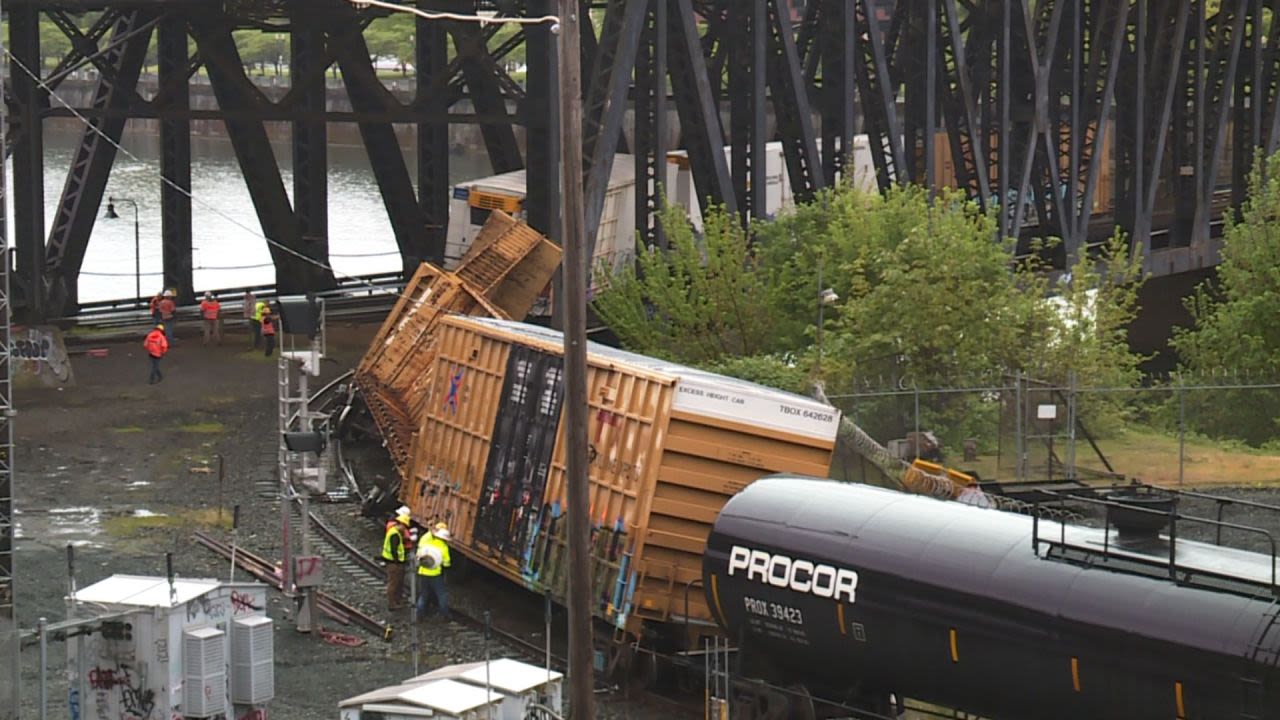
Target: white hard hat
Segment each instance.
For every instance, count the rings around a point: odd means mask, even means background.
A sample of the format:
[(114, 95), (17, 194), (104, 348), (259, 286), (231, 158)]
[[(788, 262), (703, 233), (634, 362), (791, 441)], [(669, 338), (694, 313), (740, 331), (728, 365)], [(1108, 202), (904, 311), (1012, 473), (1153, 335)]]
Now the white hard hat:
[(443, 563), (443, 553), (439, 548), (429, 545), (424, 545), (420, 546), (417, 554), (419, 566), (430, 569), (438, 567)]
[(451, 534), (447, 528), (435, 529), (432, 534), (436, 537), (442, 540), (447, 541), (451, 540)]
[(405, 505), (401, 505), (396, 511), (396, 516), (407, 515), (405, 516), (411, 515), (411, 509)]

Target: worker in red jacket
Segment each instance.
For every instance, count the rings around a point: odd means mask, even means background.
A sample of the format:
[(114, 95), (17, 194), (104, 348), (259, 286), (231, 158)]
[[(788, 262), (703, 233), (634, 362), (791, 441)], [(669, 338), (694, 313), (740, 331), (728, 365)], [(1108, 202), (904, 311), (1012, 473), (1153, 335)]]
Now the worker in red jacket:
[(221, 322), (220, 317), (221, 304), (212, 293), (206, 292), (202, 301), (199, 306), (202, 319), (203, 331), (203, 344), (207, 346), (212, 338), (216, 344), (220, 345), (221, 340), (220, 333)]
[(143, 344), (148, 354), (150, 361), (150, 371), (149, 384), (154, 384), (164, 380), (160, 368), (160, 361), (169, 350), (169, 343), (165, 333), (165, 327), (162, 323), (157, 325), (146, 337)]
[(269, 306), (265, 308), (261, 318), (261, 333), (265, 343), (265, 350), (264, 355), (269, 357), (273, 354), (276, 344), (277, 320)]

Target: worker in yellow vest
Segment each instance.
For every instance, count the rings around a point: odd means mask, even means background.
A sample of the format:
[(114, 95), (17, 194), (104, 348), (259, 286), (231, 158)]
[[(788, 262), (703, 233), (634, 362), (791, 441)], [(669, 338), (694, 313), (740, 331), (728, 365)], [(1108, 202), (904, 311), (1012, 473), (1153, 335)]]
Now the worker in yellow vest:
[(407, 506), (401, 506), (397, 511), (396, 516), (387, 522), (382, 550), (382, 558), (385, 563), (387, 574), (387, 583), (386, 590), (388, 609), (394, 611), (405, 607), (402, 598), (407, 561), (411, 555), (414, 545), (411, 512)]
[(452, 538), (446, 523), (440, 522), (423, 538), (417, 550), (418, 569), (418, 592), (416, 614), (418, 620), (425, 618), (428, 595), (435, 599), (441, 617), (447, 620), (447, 593), (443, 571), (451, 565), (448, 541)]

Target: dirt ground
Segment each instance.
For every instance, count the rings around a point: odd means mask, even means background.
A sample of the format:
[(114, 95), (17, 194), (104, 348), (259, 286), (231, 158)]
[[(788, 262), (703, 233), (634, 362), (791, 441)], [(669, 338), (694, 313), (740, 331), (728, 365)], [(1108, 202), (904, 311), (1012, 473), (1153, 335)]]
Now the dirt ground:
[[(267, 495), (274, 483), (277, 429), (276, 362), (248, 349), (248, 335), (231, 332), (220, 347), (203, 348), (198, 337), (181, 333), (164, 364), (165, 382), (147, 385), (147, 361), (139, 338), (125, 342), (77, 342), (71, 349), (76, 385), (65, 389), (25, 388), (17, 393), (15, 470), (19, 526), (17, 599), (21, 625), (32, 628), (42, 615), (52, 622), (65, 618), (66, 545), (76, 546), (76, 582), (82, 587), (115, 573), (164, 575), (166, 552), (172, 552), (177, 573), (185, 577), (227, 577), (228, 564), (193, 542), (192, 531), (200, 527), (226, 537), (231, 505), (241, 505), (240, 543), (259, 555), (279, 559), (279, 506)], [(268, 706), (272, 720), (298, 720), (337, 716), (337, 701), (413, 675), (406, 616), (391, 618), (399, 636), (388, 644), (357, 629), (329, 625), (368, 641), (358, 648), (338, 647), (295, 631), (280, 593), (270, 592), (269, 614), (275, 619), (276, 699)], [(484, 659), (482, 634), (455, 625), (429, 622), (422, 626), (422, 673), (446, 663)], [(376, 326), (330, 326), (329, 361), (324, 362), (321, 383), (352, 366), (362, 353)], [(365, 578), (348, 576), (332, 565), (326, 579), (332, 593), (372, 613), (383, 613), (381, 588)], [(50, 646), (49, 696), (51, 717), (68, 717), (64, 646)], [(366, 541), (375, 553), (381, 534), (350, 505), (321, 507), (324, 516)], [(22, 717), (36, 717), (39, 681), (37, 652), (23, 652)], [(602, 717), (671, 717), (670, 710), (650, 712), (604, 697)], [(451, 587), (451, 601), (459, 606), (484, 607), (491, 588)], [(94, 359), (75, 349), (107, 347), (108, 356)], [(225, 484), (220, 489), (216, 467), (223, 458)], [(492, 656), (514, 655), (495, 643)], [(219, 526), (218, 504), (226, 508)]]

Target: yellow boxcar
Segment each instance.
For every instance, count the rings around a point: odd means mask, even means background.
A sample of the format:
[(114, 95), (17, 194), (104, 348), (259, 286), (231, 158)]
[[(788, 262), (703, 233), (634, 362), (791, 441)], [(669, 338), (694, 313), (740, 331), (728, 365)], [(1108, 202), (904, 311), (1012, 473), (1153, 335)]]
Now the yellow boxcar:
[(436, 326), (444, 316), (455, 314), (522, 319), (538, 299), (559, 263), (560, 249), (527, 225), (500, 212), (493, 212), (468, 252), (452, 273), (423, 262), (411, 278), (356, 369), (354, 377), (401, 477), (406, 477), (412, 449), (412, 437), (421, 422), (420, 413), (433, 365)]
[[(592, 343), (588, 347), (589, 441), (594, 613), (615, 627), (637, 636), (645, 623), (677, 623), (695, 637), (713, 624), (700, 587), (701, 558), (712, 523), (728, 498), (759, 477), (782, 471), (827, 476), (839, 421), (838, 410), (812, 399)], [(557, 332), (517, 322), (454, 316), (440, 322), (429, 390), (414, 445), (412, 467), (400, 496), (422, 522), (449, 522), (456, 548), (469, 558), (533, 590), (564, 600), (567, 582), (562, 336)]]

